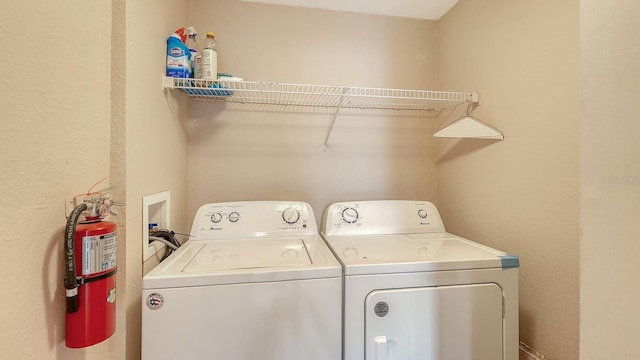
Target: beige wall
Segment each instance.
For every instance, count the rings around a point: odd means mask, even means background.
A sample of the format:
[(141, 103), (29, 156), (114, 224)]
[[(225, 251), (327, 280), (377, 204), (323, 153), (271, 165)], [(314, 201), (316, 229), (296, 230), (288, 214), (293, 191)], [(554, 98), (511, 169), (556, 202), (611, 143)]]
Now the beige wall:
[[(3, 192), (0, 221), (9, 237), (2, 255), (2, 276), (0, 281), (3, 291), (0, 338), (3, 359), (140, 359), (140, 280), (142, 276), (141, 203), (143, 195), (166, 190), (172, 190), (172, 223), (182, 230), (186, 225), (186, 149), (183, 107), (160, 90), (160, 76), (164, 71), (163, 56), (148, 57), (144, 54), (164, 54), (167, 32), (186, 23), (187, 9), (185, 2), (172, 2), (160, 7), (154, 1), (73, 3), (28, 1), (5, 8), (1, 15), (0, 44), (17, 58), (0, 68), (2, 107), (0, 152), (4, 169), (0, 176)], [(126, 210), (120, 209), (118, 241), (118, 314), (116, 334), (107, 341), (86, 349), (70, 350), (64, 346), (64, 299), (62, 253), (62, 236), (65, 224), (64, 200), (87, 190), (94, 183), (109, 174), (111, 184), (120, 186), (116, 200), (127, 202)], [(97, 188), (108, 187), (108, 181)]]
[(127, 243), (126, 250), (127, 280), (126, 359), (140, 359), (141, 314), (142, 240), (142, 196), (171, 190), (171, 228), (186, 232), (186, 159), (187, 155), (186, 138), (186, 99), (161, 91), (161, 76), (165, 70), (165, 58), (161, 55), (166, 53), (166, 39), (172, 31), (187, 24), (188, 1), (163, 2), (161, 7), (157, 1), (126, 1), (126, 45), (125, 96), (127, 207), (126, 227)]
[[(0, 253), (0, 286), (2, 290), (0, 318), (0, 348), (4, 359), (106, 359), (118, 351), (116, 343), (109, 341), (85, 350), (69, 350), (64, 346), (65, 302), (63, 282), (62, 241), (65, 224), (64, 199), (85, 192), (96, 182), (110, 174), (110, 81), (111, 3), (103, 1), (73, 2), (22, 1), (18, 3), (5, 3), (0, 14), (0, 42), (3, 52), (0, 80), (0, 158), (3, 162), (0, 177), (2, 192), (0, 203), (0, 227), (5, 235)], [(118, 285), (118, 294), (124, 294), (124, 288)], [(97, 186), (101, 188), (108, 186), (108, 182)]]
[(579, 117), (580, 95), (579, 72), (579, 1), (536, 1), (462, 0), (438, 22), (438, 85), (445, 88), (480, 91), (480, 106), (473, 114), (501, 129), (506, 136), (503, 142), (467, 140), (443, 140), (437, 160), (438, 180), (438, 203), (448, 230), (520, 256), (520, 338), (550, 358), (567, 360), (578, 359), (579, 325)]
[[(608, 4), (592, 0), (573, 1), (557, 2), (463, 0), (438, 23), (422, 21), (218, 1), (165, 2), (129, 1), (71, 3), (29, 1), (7, 6), (0, 15), (0, 44), (22, 55), (14, 67), (0, 67), (2, 186), (0, 225), (8, 238), (0, 255), (2, 301), (0, 340), (3, 357), (14, 359), (138, 359), (140, 338), (141, 234), (141, 196), (171, 189), (174, 228), (187, 230), (196, 207), (206, 201), (288, 197), (310, 201), (318, 213), (331, 201), (356, 198), (422, 198), (437, 200), (449, 230), (521, 256), (521, 338), (553, 359), (577, 359), (579, 344), (583, 359), (634, 359), (633, 345), (640, 323), (636, 282), (637, 264), (638, 164), (632, 155), (639, 150), (635, 137), (638, 48), (636, 39), (638, 6), (633, 0)], [(214, 23), (220, 45), (220, 69), (251, 80), (473, 91), (480, 91), (481, 106), (473, 113), (505, 131), (506, 140), (498, 143), (431, 139), (436, 121), (351, 114), (339, 117), (327, 153), (320, 150), (332, 114), (237, 108), (208, 104), (191, 104), (180, 94), (160, 91), (160, 75), (164, 70), (163, 54), (167, 32), (190, 21), (203, 33)], [(127, 206), (120, 219), (118, 293), (118, 331), (111, 340), (85, 350), (69, 350), (64, 347), (64, 300), (62, 254), (64, 199), (83, 191), (108, 174), (112, 185), (121, 185)], [(579, 244), (578, 214), (581, 213), (583, 237)], [(578, 253), (580, 257), (581, 288), (578, 295)], [(578, 72), (579, 43), (583, 73)], [(158, 146), (157, 137), (172, 146)]]
[(583, 234), (581, 245), (581, 327), (581, 360), (615, 359), (626, 360), (637, 359), (639, 353), (637, 343), (640, 332), (640, 288), (638, 284), (640, 245), (638, 238), (640, 227), (638, 219), (640, 212), (640, 141), (639, 103), (640, 85), (640, 39), (637, 35), (640, 30), (640, 4), (634, 0), (610, 2), (583, 0), (581, 4), (582, 121), (581, 136), (581, 222)]
[[(326, 152), (321, 149), (331, 118), (328, 110), (274, 107), (264, 112), (265, 107), (240, 106), (194, 102), (189, 111), (188, 199), (189, 219), (204, 202), (274, 199), (291, 199), (307, 201), (312, 205), (319, 221), (326, 206), (335, 201), (355, 199), (414, 198), (436, 200), (433, 130), (436, 122), (419, 117), (394, 118), (375, 112), (339, 115)], [(435, 86), (435, 22), (426, 21), (228, 1), (192, 1), (190, 20), (200, 32), (215, 31), (219, 46), (219, 71), (232, 73), (247, 80), (297, 83), (426, 89)]]

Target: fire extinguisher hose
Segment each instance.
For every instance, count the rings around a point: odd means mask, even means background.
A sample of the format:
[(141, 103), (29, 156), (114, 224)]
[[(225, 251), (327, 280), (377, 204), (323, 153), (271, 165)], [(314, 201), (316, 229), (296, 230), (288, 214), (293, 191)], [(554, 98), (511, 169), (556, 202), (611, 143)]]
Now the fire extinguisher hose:
[(64, 254), (65, 260), (65, 278), (64, 280), (66, 292), (66, 301), (67, 313), (75, 313), (78, 309), (78, 300), (77, 279), (74, 243), (75, 239), (75, 231), (78, 220), (83, 211), (88, 209), (87, 205), (83, 203), (74, 208), (67, 221), (65, 232)]

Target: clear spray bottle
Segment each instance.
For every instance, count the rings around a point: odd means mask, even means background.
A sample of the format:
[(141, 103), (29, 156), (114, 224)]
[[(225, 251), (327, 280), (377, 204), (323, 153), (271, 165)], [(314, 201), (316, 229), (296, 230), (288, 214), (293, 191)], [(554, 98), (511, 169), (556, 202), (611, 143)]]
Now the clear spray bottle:
[(197, 59), (198, 53), (196, 36), (197, 38), (197, 30), (193, 27), (189, 27), (186, 29), (188, 36), (186, 44), (189, 50), (190, 54), (190, 69), (191, 77), (197, 78), (196, 74), (197, 66), (196, 68), (197, 63)]

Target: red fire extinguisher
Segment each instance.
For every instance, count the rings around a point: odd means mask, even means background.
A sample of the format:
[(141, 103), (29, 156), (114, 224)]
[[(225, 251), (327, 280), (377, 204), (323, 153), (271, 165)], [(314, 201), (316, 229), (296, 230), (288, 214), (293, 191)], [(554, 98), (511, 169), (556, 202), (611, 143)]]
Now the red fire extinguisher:
[[(95, 197), (86, 202), (75, 207), (68, 219), (65, 232), (64, 256), (65, 260), (66, 320), (66, 346), (70, 348), (81, 348), (90, 346), (106, 340), (115, 332), (116, 310), (116, 223), (104, 220), (104, 215), (110, 211), (110, 201), (101, 197)], [(81, 214), (86, 211), (85, 220), (78, 223)]]

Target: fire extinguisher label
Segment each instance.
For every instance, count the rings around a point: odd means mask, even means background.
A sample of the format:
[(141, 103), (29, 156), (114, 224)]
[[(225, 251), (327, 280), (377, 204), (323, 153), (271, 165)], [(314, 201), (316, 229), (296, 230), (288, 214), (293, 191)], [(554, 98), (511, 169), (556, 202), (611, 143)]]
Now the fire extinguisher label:
[(106, 299), (106, 302), (109, 303), (114, 303), (116, 299), (116, 289), (114, 288), (110, 290), (109, 294)]
[(82, 274), (86, 276), (110, 270), (116, 267), (116, 232), (106, 234), (93, 236), (87, 236), (83, 237), (83, 243)]

